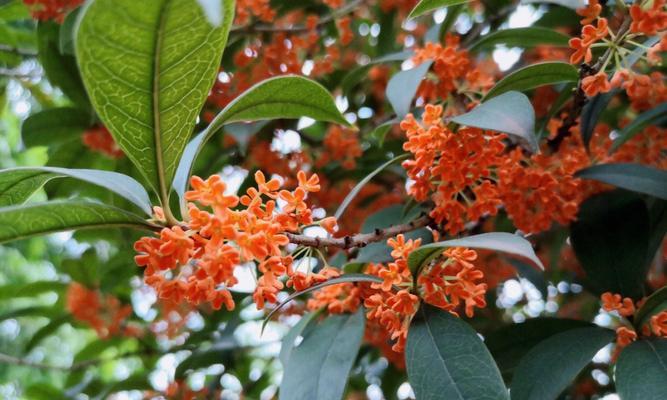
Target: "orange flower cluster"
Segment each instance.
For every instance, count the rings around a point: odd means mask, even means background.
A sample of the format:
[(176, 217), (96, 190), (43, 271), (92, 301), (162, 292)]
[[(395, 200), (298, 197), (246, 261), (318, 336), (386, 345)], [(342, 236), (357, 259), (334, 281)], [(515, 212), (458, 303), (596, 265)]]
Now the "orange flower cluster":
[(649, 75), (640, 74), (623, 68), (615, 73), (610, 83), (612, 87), (622, 87), (625, 91), (630, 100), (632, 108), (638, 111), (645, 111), (653, 108), (667, 100), (667, 87), (664, 81), (663, 75), (658, 71), (653, 72)]
[(356, 168), (356, 159), (362, 155), (363, 151), (359, 141), (358, 132), (352, 129), (347, 128), (343, 128), (337, 125), (333, 125), (329, 129), (323, 141), (323, 151), (317, 161), (317, 167), (323, 167), (333, 161), (337, 161), (341, 163), (342, 167), (349, 170)]
[(649, 36), (656, 35), (660, 31), (667, 29), (667, 11), (665, 7), (666, 0), (655, 0), (652, 2), (644, 2), (644, 4), (649, 6), (643, 9), (641, 4), (633, 4), (630, 8), (630, 14), (632, 21), (630, 28), (630, 31), (634, 33), (640, 33)]
[(581, 62), (582, 60), (588, 63), (592, 60), (592, 55), (591, 46), (596, 42), (606, 37), (609, 32), (607, 19), (603, 18), (598, 18), (596, 27), (590, 24), (584, 26), (582, 29), (581, 39), (580, 37), (570, 39), (569, 46), (576, 51), (570, 56), (570, 63), (577, 64)]
[(598, 18), (602, 10), (602, 5), (599, 4), (598, 0), (590, 0), (587, 6), (576, 10), (576, 13), (584, 18), (579, 22), (583, 25), (591, 24), (594, 20)]
[(418, 201), (425, 201), (430, 193), (435, 206), (429, 215), (438, 223), (446, 222), (445, 229), (453, 235), (463, 231), (466, 222), (476, 222), (484, 215), (495, 215), (501, 202), (497, 187), (492, 178), (492, 168), (501, 164), (504, 150), (503, 135), (474, 128), (464, 128), (455, 133), (448, 129), (442, 119), (442, 106), (426, 105), (422, 125), (410, 114), (399, 124), (409, 139), (403, 145), (403, 149), (412, 153), (415, 158), (402, 162), (412, 183), (407, 191)]
[(111, 134), (105, 126), (96, 126), (85, 131), (82, 136), (82, 141), (84, 145), (93, 151), (98, 152), (112, 159), (118, 159), (123, 157), (124, 153), (117, 144)]
[(235, 22), (236, 25), (242, 25), (248, 22), (252, 16), (256, 17), (260, 20), (266, 22), (270, 22), (275, 18), (276, 12), (270, 7), (270, 0), (237, 0)]
[(132, 326), (128, 326), (125, 321), (132, 313), (132, 309), (130, 305), (122, 305), (118, 299), (111, 295), (103, 295), (97, 290), (91, 290), (76, 282), (72, 282), (67, 288), (66, 299), (66, 308), (76, 319), (88, 325), (93, 328), (101, 339), (105, 339), (117, 335), (132, 336), (136, 336), (140, 333), (138, 329)]
[[(275, 178), (267, 181), (263, 173), (259, 170), (255, 175), (257, 186), (248, 189), (246, 194), (240, 197), (226, 194), (226, 185), (217, 174), (205, 180), (195, 176), (190, 180), (193, 190), (186, 192), (185, 198), (193, 203), (188, 204), (188, 226), (164, 227), (157, 237), (143, 237), (135, 243), (135, 250), (139, 253), (135, 258), (137, 265), (145, 267), (145, 281), (156, 290), (161, 298), (177, 303), (184, 300), (193, 305), (210, 303), (214, 309), (220, 309), (223, 304), (230, 310), (236, 306), (228, 289), (238, 283), (234, 273), (235, 267), (246, 262), (256, 262), (261, 273), (253, 297), (259, 309), (263, 308), (266, 301), (275, 302), (277, 293), (284, 287), (280, 277), (290, 276), (288, 283), (298, 290), (301, 284), (310, 286), (315, 278), (292, 273), (292, 256), (283, 256), (282, 249), (290, 242), (284, 232), (297, 232), (301, 226), (314, 224), (312, 213), (305, 202), (308, 193), (316, 192), (320, 190), (318, 175), (307, 176), (302, 170), (297, 174), (298, 186), (294, 191), (282, 190), (280, 181)], [(331, 221), (326, 219), (325, 224), (331, 227)], [(239, 203), (244, 208), (237, 211)], [(278, 200), (282, 201), (282, 206), (278, 207)], [(323, 275), (322, 280), (329, 278)]]
[(23, 3), (27, 5), (30, 10), (32, 17), (39, 20), (54, 20), (60, 23), (63, 21), (67, 13), (81, 5), (84, 0), (23, 0)]
[(496, 71), (494, 67), (490, 68), (486, 65), (474, 63), (465, 49), (460, 49), (460, 40), (459, 36), (448, 34), (445, 40), (445, 45), (429, 42), (422, 48), (416, 49), (412, 61), (417, 65), (429, 60), (433, 60), (433, 71), (437, 78), (437, 82), (427, 79), (423, 81), (417, 94), (428, 101), (438, 98), (446, 98), (451, 94), (484, 92), (493, 86)]
[(606, 73), (601, 71), (596, 74), (583, 78), (581, 84), (582, 89), (587, 96), (592, 97), (600, 93), (605, 93), (610, 91), (612, 87), (611, 83), (608, 81), (608, 77)]
[[(616, 311), (620, 316), (625, 317), (635, 316), (636, 312), (643, 304), (644, 300), (639, 301), (635, 304), (630, 298), (624, 298), (620, 295), (607, 292), (601, 295), (602, 309), (608, 312)], [(658, 313), (652, 316), (647, 323), (640, 327), (642, 336), (648, 336), (667, 337), (667, 310)], [(612, 358), (616, 360), (622, 349), (638, 338), (638, 333), (631, 327), (621, 326), (616, 329), (617, 336), (616, 343), (616, 347)]]

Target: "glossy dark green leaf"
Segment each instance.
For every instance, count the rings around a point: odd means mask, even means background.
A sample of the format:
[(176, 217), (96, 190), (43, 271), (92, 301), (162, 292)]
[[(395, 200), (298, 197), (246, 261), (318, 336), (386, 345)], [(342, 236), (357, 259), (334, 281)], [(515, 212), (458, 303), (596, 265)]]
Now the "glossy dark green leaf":
[(330, 316), (308, 330), (300, 344), (291, 351), (280, 387), (279, 400), (341, 400), (345, 391), (347, 379), (360, 347), (365, 327), (364, 311), (361, 307), (356, 313)]
[(663, 311), (667, 310), (667, 285), (658, 290), (648, 297), (636, 313), (633, 322), (640, 332), (642, 327), (649, 322), (651, 317)]
[(446, 312), (430, 306), (424, 306), (418, 312), (409, 329), (405, 355), (408, 378), (417, 398), (421, 400), (450, 399), (464, 400), (471, 399), (508, 399), (509, 397), (499, 371), (491, 355), (478, 335), (466, 322)]
[(139, 229), (150, 229), (150, 225), (139, 216), (112, 206), (86, 201), (65, 200), (0, 208), (0, 243), (62, 231), (83, 229), (100, 228), (125, 227)]
[(219, 71), (220, 62), (234, 14), (234, 2), (230, 0), (215, 0), (218, 14), (215, 25), (197, 0), (165, 0), (145, 1), (123, 0), (97, 0), (86, 4), (79, 22), (76, 40), (77, 58), (86, 88), (99, 115), (123, 151), (142, 173), (164, 203), (168, 199), (170, 185), (182, 154), (194, 127), (198, 116)]
[(468, 3), (471, 0), (421, 0), (411, 11), (408, 18), (415, 18), (420, 16), (434, 11), (438, 9), (460, 4)]
[(622, 350), (616, 364), (615, 377), (616, 388), (622, 400), (659, 400), (664, 399), (667, 392), (667, 339), (657, 338), (658, 339), (638, 340)]
[(591, 139), (595, 128), (596, 127), (601, 115), (607, 108), (611, 100), (618, 92), (618, 90), (613, 90), (606, 93), (596, 95), (596, 96), (588, 100), (583, 109), (580, 119), (580, 126), (581, 134), (584, 144), (588, 148)]
[(569, 63), (561, 62), (545, 62), (527, 66), (511, 73), (505, 77), (489, 90), (485, 97), (487, 100), (510, 91), (523, 91), (532, 89), (540, 86), (551, 85), (561, 83), (576, 82), (579, 77), (577, 69)]
[(554, 30), (540, 27), (525, 27), (523, 28), (512, 28), (495, 31), (483, 36), (469, 47), (469, 51), (475, 51), (492, 48), (496, 45), (501, 44), (511, 47), (531, 48), (540, 45), (549, 45), (563, 47), (568, 47), (569, 36)]
[(568, 330), (551, 336), (534, 347), (525, 355), (514, 372), (511, 388), (512, 400), (554, 400), (570, 384), (579, 373), (592, 359), (598, 351), (613, 340), (615, 336), (614, 331), (597, 327), (587, 327)]
[(590, 167), (577, 172), (576, 176), (580, 178), (590, 179), (605, 183), (624, 189), (639, 193), (647, 194), (667, 201), (667, 171), (639, 164), (623, 163), (617, 164), (601, 164)]
[(430, 68), (432, 61), (428, 60), (411, 69), (399, 71), (391, 77), (387, 85), (386, 92), (386, 97), (398, 117), (402, 118), (409, 113), (415, 95), (423, 79)]
[(639, 133), (645, 128), (650, 125), (661, 125), (667, 122), (667, 102), (665, 102), (641, 114), (634, 119), (627, 125), (618, 132), (618, 137), (613, 142), (610, 152), (611, 154), (626, 142)]
[(85, 130), (91, 126), (91, 118), (88, 112), (74, 107), (62, 107), (48, 109), (32, 114), (24, 121), (21, 127), (21, 131), (23, 142), (27, 147), (38, 146), (52, 146), (66, 141), (75, 140), (81, 140), (81, 135)]
[(536, 318), (529, 319), (524, 322), (510, 325), (493, 332), (485, 336), (485, 343), (493, 356), (504, 378), (509, 381), (520, 361), (534, 346), (548, 338), (558, 333), (573, 329), (593, 326), (590, 322), (570, 319), (550, 318)]
[(644, 283), (648, 267), (647, 256), (649, 245), (649, 231), (650, 225), (648, 212), (645, 202), (637, 196), (627, 192), (615, 191), (601, 194), (590, 198), (581, 205), (577, 220), (571, 224), (570, 238), (574, 251), (586, 274), (588, 287), (599, 294), (609, 291), (639, 300), (643, 295)]
[(117, 172), (86, 169), (72, 169), (52, 167), (20, 167), (0, 170), (0, 206), (21, 204), (37, 190), (41, 188), (47, 181), (54, 178), (69, 177), (103, 187), (119, 195), (137, 206), (148, 215), (152, 214), (150, 200), (148, 194), (141, 184), (129, 176)]
[(230, 103), (220, 112), (206, 129), (191, 140), (188, 144), (180, 161), (173, 184), (174, 189), (181, 198), (186, 189), (194, 160), (208, 139), (224, 125), (232, 122), (249, 121), (260, 121), (274, 119), (297, 119), (303, 117), (307, 117), (320, 121), (334, 122), (349, 125), (337, 108), (333, 99), (327, 90), (319, 84), (306, 78), (298, 76), (283, 76), (268, 79), (257, 84), (247, 90)]
[(287, 364), (295, 347), (297, 340), (316, 317), (320, 315), (320, 312), (316, 311), (312, 311), (303, 315), (299, 321), (294, 325), (282, 339), (281, 347), (279, 355), (279, 358), (284, 368), (287, 368)]
[(445, 249), (453, 247), (466, 247), (474, 249), (481, 249), (497, 251), (522, 257), (530, 261), (543, 270), (544, 266), (534, 252), (531, 244), (525, 239), (520, 236), (504, 232), (494, 232), (490, 233), (486, 233), (424, 245), (409, 254), (408, 263), (410, 269), (414, 274), (418, 271), (428, 262), (442, 253)]
[(519, 92), (513, 91), (509, 91), (482, 103), (471, 111), (465, 114), (452, 118), (453, 121), (459, 124), (506, 133), (511, 137), (518, 140), (528, 148), (531, 152), (536, 152), (539, 148), (535, 134), (535, 117), (534, 110), (531, 103), (525, 95)]

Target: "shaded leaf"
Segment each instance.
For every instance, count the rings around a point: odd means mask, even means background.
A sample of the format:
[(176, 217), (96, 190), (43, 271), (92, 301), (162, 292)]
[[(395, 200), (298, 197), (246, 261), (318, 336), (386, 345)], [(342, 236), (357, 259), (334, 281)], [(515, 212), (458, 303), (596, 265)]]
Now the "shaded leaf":
[(483, 36), (469, 47), (469, 51), (476, 51), (491, 48), (496, 45), (501, 44), (511, 47), (531, 48), (540, 45), (548, 44), (553, 46), (568, 47), (569, 36), (554, 30), (540, 27), (525, 27), (523, 28), (512, 28), (495, 31)]
[(422, 63), (414, 68), (400, 71), (392, 76), (389, 81), (386, 88), (386, 97), (397, 115), (401, 119), (409, 113), (414, 97), (423, 79), (426, 75), (432, 64), (431, 60)]
[(526, 145), (531, 152), (536, 152), (539, 148), (534, 131), (535, 123), (535, 117), (533, 108), (527, 97), (521, 93), (514, 91), (510, 91), (493, 98), (481, 104), (468, 113), (454, 117), (451, 120), (459, 124), (506, 133)]
[(365, 321), (363, 307), (353, 314), (331, 315), (307, 331), (301, 343), (292, 350), (285, 369), (288, 373), (284, 374), (280, 387), (279, 398), (283, 400), (340, 400), (344, 393), (347, 379), (360, 347), (365, 327)]
[(561, 392), (570, 384), (579, 373), (592, 359), (598, 351), (614, 339), (615, 334), (612, 330), (595, 327), (587, 327), (568, 330), (551, 336), (534, 347), (524, 356), (515, 371), (511, 386), (512, 400), (545, 400), (556, 399)]
[(657, 400), (664, 399), (667, 388), (667, 340), (663, 338), (638, 340), (622, 350), (616, 364), (615, 377), (616, 388), (622, 400)]
[(233, 335), (228, 335), (217, 341), (211, 348), (196, 351), (179, 363), (175, 371), (175, 375), (176, 379), (183, 379), (187, 371), (208, 367), (214, 364), (220, 364), (230, 359), (230, 351), (239, 347), (239, 343), (234, 339)]
[(27, 343), (25, 348), (25, 352), (28, 353), (43, 340), (53, 334), (63, 325), (72, 321), (71, 315), (67, 314), (63, 314), (52, 319), (44, 326), (37, 330)]
[(624, 189), (639, 193), (647, 194), (667, 201), (667, 171), (639, 164), (625, 163), (617, 164), (603, 164), (595, 165), (577, 172), (576, 176), (580, 178), (590, 179), (605, 183)]
[(348, 93), (367, 76), (368, 72), (373, 66), (391, 62), (404, 61), (413, 55), (413, 51), (404, 51), (400, 52), (389, 54), (375, 59), (364, 65), (353, 69), (345, 75), (340, 84), (344, 93)]
[(473, 328), (462, 320), (444, 311), (425, 305), (418, 312), (409, 329), (405, 355), (408, 378), (417, 399), (508, 399), (509, 397), (499, 371), (491, 355)]
[(411, 11), (407, 18), (415, 18), (422, 15), (432, 12), (440, 8), (442, 8), (460, 4), (468, 3), (471, 0), (421, 0)]
[(576, 82), (579, 77), (577, 69), (569, 63), (561, 62), (545, 62), (527, 66), (511, 73), (494, 85), (485, 96), (486, 101), (487, 100), (513, 90), (519, 91), (523, 91), (546, 85), (551, 85), (561, 83)]
[(610, 153), (615, 152), (618, 148), (644, 129), (645, 128), (650, 125), (660, 125), (667, 122), (667, 102), (665, 102), (641, 114), (634, 119), (627, 125), (622, 128), (618, 133), (618, 137), (613, 141)]
[(23, 123), (21, 127), (21, 132), (23, 141), (26, 147), (41, 146), (50, 146), (74, 139), (80, 140), (82, 132), (91, 126), (91, 118), (87, 111), (72, 107), (60, 107), (47, 109), (30, 115)]
[(663, 311), (667, 310), (667, 286), (664, 286), (648, 297), (636, 313), (633, 322), (640, 332), (642, 327), (649, 322), (651, 317)]
[(220, 25), (212, 26), (196, 0), (160, 0), (147, 2), (130, 0), (97, 0), (87, 4), (79, 21), (76, 42), (76, 52), (83, 80), (96, 110), (120, 147), (142, 173), (163, 202), (167, 200), (169, 188), (181, 156), (194, 127), (198, 115), (215, 80), (233, 16), (234, 1), (220, 0)]
[(314, 318), (321, 314), (317, 311), (312, 311), (303, 315), (299, 321), (294, 325), (282, 339), (281, 347), (279, 357), (284, 369), (286, 370), (288, 362), (295, 347), (295, 342), (301, 335)]
[(36, 281), (24, 284), (9, 284), (0, 286), (0, 299), (6, 300), (7, 299), (12, 299), (34, 297), (38, 296), (44, 293), (55, 292), (59, 294), (68, 286), (64, 283), (56, 281)]
[(591, 140), (595, 128), (599, 120), (601, 115), (608, 106), (611, 100), (618, 92), (618, 90), (611, 90), (610, 92), (599, 94), (591, 99), (584, 105), (580, 119), (580, 127), (582, 139), (587, 149)]

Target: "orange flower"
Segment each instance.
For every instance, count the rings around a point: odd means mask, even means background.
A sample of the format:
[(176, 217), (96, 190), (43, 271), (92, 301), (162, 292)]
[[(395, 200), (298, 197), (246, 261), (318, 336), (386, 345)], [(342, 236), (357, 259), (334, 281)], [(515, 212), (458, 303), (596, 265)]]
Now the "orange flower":
[(667, 311), (663, 311), (651, 317), (650, 322), (652, 332), (657, 336), (667, 337)]
[(582, 25), (587, 25), (594, 21), (600, 14), (602, 10), (602, 6), (599, 4), (598, 0), (589, 0), (588, 6), (581, 8), (576, 9), (576, 13), (584, 18), (580, 21)]
[(587, 63), (592, 60), (592, 53), (589, 46), (580, 38), (573, 38), (569, 40), (569, 47), (576, 51), (570, 56), (570, 64), (579, 64), (582, 60)]
[(77, 7), (82, 4), (84, 0), (23, 0), (30, 10), (32, 17), (39, 20), (54, 20), (60, 23), (62, 22), (66, 14)]
[(609, 312), (614, 311), (618, 311), (619, 315), (626, 317), (634, 314), (635, 308), (632, 299), (628, 298), (623, 298), (618, 294), (614, 294), (610, 292), (605, 292), (607, 293), (602, 294), (601, 299), (603, 304), (602, 307), (604, 310)]
[(92, 150), (103, 154), (112, 159), (118, 159), (124, 156), (123, 152), (117, 144), (111, 134), (105, 126), (98, 126), (89, 129), (84, 132), (82, 136), (82, 141), (86, 147)]
[(582, 83), (582, 89), (588, 97), (592, 97), (600, 93), (605, 93), (611, 91), (611, 85), (607, 78), (607, 74), (601, 71), (594, 75), (583, 78)]
[(87, 324), (94, 329), (99, 337), (104, 339), (121, 334), (128, 336), (135, 336), (141, 333), (135, 327), (129, 326), (125, 326), (125, 320), (132, 314), (132, 309), (130, 305), (121, 305), (120, 301), (115, 297), (111, 295), (104, 295), (97, 290), (89, 289), (76, 282), (72, 282), (67, 288), (66, 299), (66, 308), (76, 319)]
[(328, 217), (319, 221), (320, 226), (324, 229), (330, 234), (333, 235), (336, 233), (337, 229), (337, 221), (335, 217)]
[(226, 185), (219, 175), (213, 175), (205, 181), (197, 176), (193, 176), (190, 181), (193, 190), (185, 192), (185, 199), (191, 201), (196, 201), (205, 206), (212, 206), (219, 209), (230, 208), (235, 207), (239, 202), (238, 197), (232, 195), (228, 196), (225, 195)]
[(318, 174), (313, 174), (309, 179), (304, 171), (299, 171), (297, 174), (298, 183), (298, 187), (307, 192), (317, 192), (320, 190), (319, 179)]
[(615, 361), (622, 350), (625, 347), (637, 339), (637, 333), (633, 330), (626, 327), (619, 327), (616, 331), (617, 336), (616, 341), (616, 346), (612, 355), (612, 360)]
[[(665, 9), (665, 0), (654, 0), (651, 6), (643, 10), (641, 4), (635, 4), (630, 7), (630, 15), (632, 19), (632, 22), (630, 26), (630, 31), (634, 33), (640, 33), (649, 36), (656, 35), (660, 31), (667, 29), (667, 12)], [(647, 2), (644, 4), (651, 4)]]

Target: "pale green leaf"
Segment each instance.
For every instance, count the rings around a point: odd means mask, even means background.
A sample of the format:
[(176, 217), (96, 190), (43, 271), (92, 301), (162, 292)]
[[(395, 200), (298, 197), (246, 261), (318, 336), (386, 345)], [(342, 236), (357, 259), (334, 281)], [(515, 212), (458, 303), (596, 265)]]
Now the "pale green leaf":
[(432, 64), (431, 59), (411, 69), (399, 71), (391, 77), (387, 85), (386, 92), (387, 99), (391, 105), (398, 117), (401, 118), (408, 114), (415, 95), (423, 79), (426, 75)]

